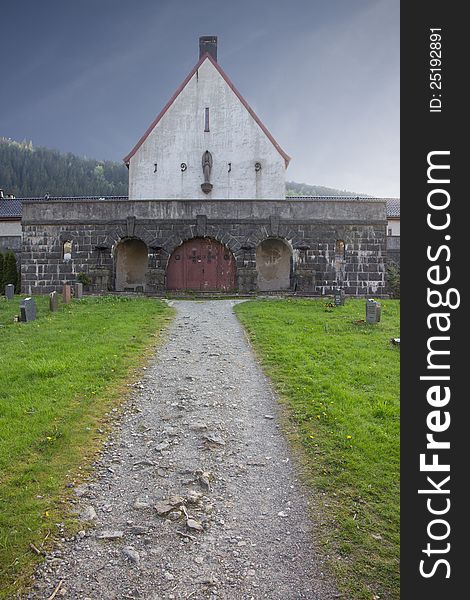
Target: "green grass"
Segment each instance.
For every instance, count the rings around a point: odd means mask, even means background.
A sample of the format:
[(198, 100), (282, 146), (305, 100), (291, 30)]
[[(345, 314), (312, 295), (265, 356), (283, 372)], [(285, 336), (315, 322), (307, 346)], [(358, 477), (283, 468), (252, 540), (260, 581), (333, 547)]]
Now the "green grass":
[(399, 300), (382, 300), (382, 321), (375, 325), (354, 322), (365, 319), (365, 300), (347, 300), (344, 307), (328, 308), (323, 300), (251, 300), (236, 306), (235, 311), (246, 329), (263, 366), (277, 388), (284, 406), (285, 426), (303, 463), (305, 479), (312, 488), (312, 508), (315, 524), (315, 541), (328, 562), (347, 598), (372, 600), (376, 595), (383, 599), (399, 599), (399, 348), (390, 344), (390, 338), (399, 336)]
[(165, 303), (145, 298), (134, 299), (110, 296), (74, 300), (70, 305), (61, 304), (58, 313), (48, 312), (48, 297), (35, 297), (38, 308), (38, 320), (28, 323), (13, 322), (18, 310), (20, 296), (11, 301), (0, 298), (0, 598), (14, 598), (27, 585), (37, 557), (30, 547), (30, 543), (38, 547), (58, 532), (57, 525), (70, 517), (65, 511), (64, 499), (69, 489), (66, 484), (79, 481), (89, 472), (91, 461), (104, 440), (115, 409), (121, 405), (127, 393), (126, 383), (146, 359), (173, 313)]

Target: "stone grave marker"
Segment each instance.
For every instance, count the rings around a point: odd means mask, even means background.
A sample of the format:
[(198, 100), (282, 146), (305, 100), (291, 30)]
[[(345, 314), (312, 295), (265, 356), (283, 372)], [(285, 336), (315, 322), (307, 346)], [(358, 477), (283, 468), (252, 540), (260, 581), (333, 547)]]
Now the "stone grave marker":
[(334, 302), (336, 306), (340, 306), (344, 305), (345, 300), (344, 293), (343, 289), (339, 288), (335, 288), (334, 291)]
[(71, 286), (68, 284), (64, 284), (62, 293), (63, 301), (66, 305), (67, 304), (71, 302)]
[(9, 300), (13, 299), (15, 288), (16, 287), (12, 284), (7, 284), (5, 287), (5, 295), (7, 299), (8, 300)]
[(381, 313), (381, 304), (376, 301), (372, 299), (367, 299), (366, 304), (366, 322), (372, 324), (378, 323), (380, 321)]
[(56, 291), (52, 291), (49, 295), (49, 311), (54, 312), (58, 310), (58, 296)]
[(23, 299), (20, 303), (20, 313), (21, 321), (26, 322), (34, 321), (36, 318), (36, 305), (34, 299), (30, 297)]
[(81, 283), (75, 283), (74, 286), (74, 297), (77, 299), (79, 299), (83, 297), (83, 284)]

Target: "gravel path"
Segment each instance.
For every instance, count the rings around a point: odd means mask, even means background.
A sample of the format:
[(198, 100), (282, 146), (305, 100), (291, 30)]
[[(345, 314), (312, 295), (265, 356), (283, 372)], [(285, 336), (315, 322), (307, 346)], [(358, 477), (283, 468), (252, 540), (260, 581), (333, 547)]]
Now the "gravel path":
[(330, 599), (339, 597), (332, 582), (322, 575), (322, 561), (313, 553), (306, 501), (298, 483), (288, 447), (277, 425), (277, 403), (268, 381), (258, 366), (233, 310), (234, 300), (194, 302), (173, 301), (178, 313), (169, 331), (167, 343), (159, 349), (141, 381), (135, 384), (135, 394), (96, 467), (96, 481), (76, 488), (76, 505), (83, 519), (94, 524), (70, 540), (64, 540), (39, 569), (30, 598), (47, 598), (59, 587), (56, 596), (84, 600), (127, 599), (258, 600)]

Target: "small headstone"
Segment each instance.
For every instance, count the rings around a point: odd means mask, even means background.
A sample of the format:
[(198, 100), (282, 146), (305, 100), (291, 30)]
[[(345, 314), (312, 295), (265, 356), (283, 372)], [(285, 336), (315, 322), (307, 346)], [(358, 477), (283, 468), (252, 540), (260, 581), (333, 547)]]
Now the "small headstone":
[(376, 301), (372, 299), (367, 299), (366, 304), (366, 322), (372, 324), (378, 323), (380, 321), (381, 313), (381, 305)]
[(7, 299), (8, 300), (9, 300), (13, 299), (15, 288), (16, 287), (12, 284), (7, 284), (5, 287), (5, 295)]
[(82, 298), (83, 294), (83, 284), (81, 283), (75, 283), (74, 286), (74, 296), (77, 300), (78, 299)]
[(344, 305), (345, 298), (344, 297), (344, 293), (343, 289), (339, 288), (335, 288), (334, 291), (334, 302), (336, 306), (339, 306)]
[(64, 286), (63, 284), (63, 292), (62, 290), (63, 301), (66, 305), (67, 304), (71, 302), (71, 287), (69, 284), (65, 284)]
[(21, 321), (28, 322), (32, 321), (36, 319), (36, 305), (34, 300), (30, 297), (23, 299), (20, 303), (20, 311)]
[(52, 291), (49, 295), (49, 310), (53, 312), (57, 311), (58, 309), (58, 296), (56, 291)]

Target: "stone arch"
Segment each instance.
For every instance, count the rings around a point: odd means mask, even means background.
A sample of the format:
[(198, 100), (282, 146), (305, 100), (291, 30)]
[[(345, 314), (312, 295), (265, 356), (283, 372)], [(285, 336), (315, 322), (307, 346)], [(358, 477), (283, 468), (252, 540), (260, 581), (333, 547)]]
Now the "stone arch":
[(208, 228), (207, 235), (197, 235), (196, 229), (196, 225), (189, 225), (178, 231), (178, 235), (174, 235), (163, 241), (162, 239), (162, 247), (169, 256), (173, 253), (175, 249), (185, 242), (198, 238), (207, 238), (212, 239), (220, 243), (227, 248), (236, 256), (239, 251), (241, 245), (236, 238), (227, 232), (210, 227)]
[(141, 292), (145, 291), (147, 270), (148, 266), (148, 248), (144, 241), (138, 238), (122, 238), (116, 245), (114, 249), (115, 277), (115, 291), (134, 291)]
[(154, 237), (152, 233), (152, 232), (142, 225), (138, 223), (137, 223), (135, 227), (134, 237), (135, 237), (141, 240), (149, 247), (151, 246), (151, 242), (153, 241)]
[(261, 291), (279, 291), (291, 289), (291, 285), (293, 272), (293, 254), (292, 249), (285, 239), (275, 237), (269, 237), (260, 242), (256, 249), (257, 288)]
[(232, 291), (237, 288), (236, 279), (236, 261), (233, 253), (228, 247), (212, 237), (194, 237), (183, 242), (174, 249), (168, 259), (166, 273), (166, 286), (168, 290), (222, 291)]
[(74, 253), (75, 254), (78, 249), (78, 245), (76, 233), (71, 231), (69, 232), (65, 231), (61, 231), (58, 236), (54, 243), (54, 250), (60, 254), (60, 258), (64, 260), (64, 254), (68, 253), (64, 247), (65, 244), (71, 244), (70, 250), (70, 254)]

